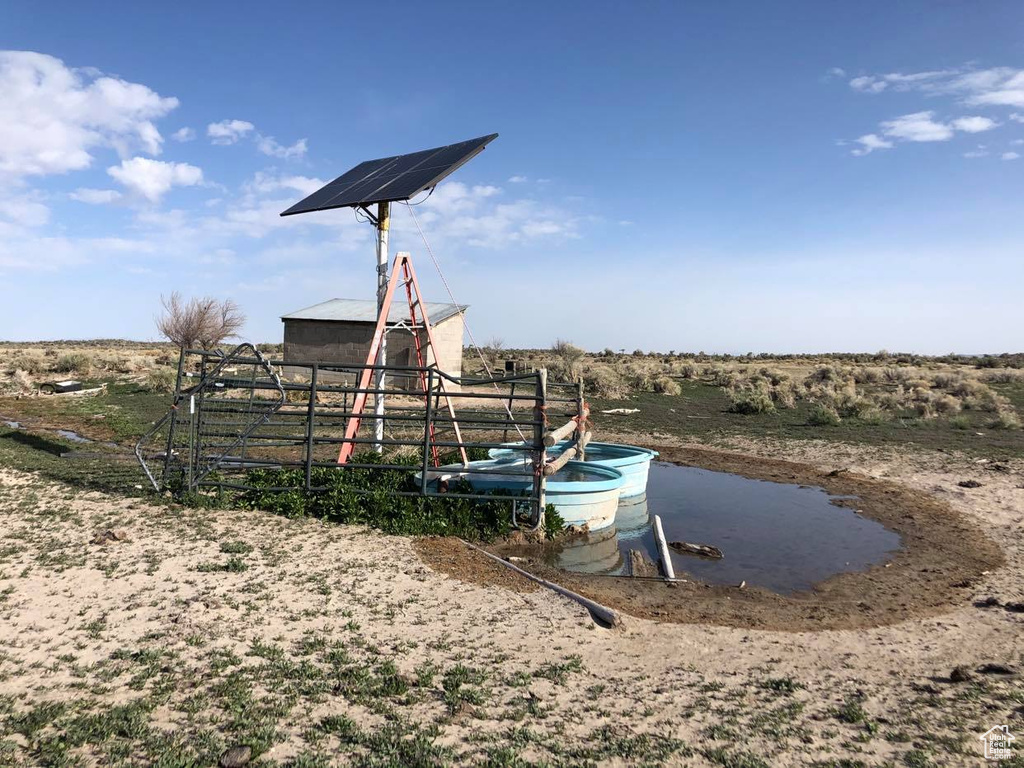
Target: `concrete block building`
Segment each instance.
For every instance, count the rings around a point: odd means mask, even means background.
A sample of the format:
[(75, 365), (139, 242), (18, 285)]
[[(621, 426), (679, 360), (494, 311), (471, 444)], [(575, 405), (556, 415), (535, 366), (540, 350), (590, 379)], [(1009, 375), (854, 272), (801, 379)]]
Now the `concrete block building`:
[[(376, 322), (377, 307), (374, 301), (335, 298), (282, 316), (284, 327), (284, 363), (338, 363), (348, 365), (361, 365), (365, 363)], [(465, 305), (426, 303), (426, 308), (433, 332), (435, 347), (426, 361), (428, 365), (436, 362), (441, 371), (456, 376), (461, 376)], [(389, 331), (387, 337), (387, 365), (415, 366), (417, 362), (413, 337), (408, 330), (394, 327), (401, 323), (409, 324), (409, 307), (405, 301), (394, 301), (390, 309), (388, 320)], [(411, 378), (403, 381), (395, 377), (394, 385), (399, 388), (418, 389), (418, 382)], [(425, 343), (425, 335), (421, 330), (421, 338)]]

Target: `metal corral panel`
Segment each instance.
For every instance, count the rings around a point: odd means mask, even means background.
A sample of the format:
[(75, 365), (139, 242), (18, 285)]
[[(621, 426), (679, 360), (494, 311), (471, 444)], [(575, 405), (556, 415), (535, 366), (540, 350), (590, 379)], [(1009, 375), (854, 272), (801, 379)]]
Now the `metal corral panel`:
[[(335, 298), (283, 316), (281, 320), (305, 320), (376, 323), (377, 315), (377, 305), (375, 301), (359, 300)], [(436, 325), (468, 308), (468, 305), (462, 305), (427, 302), (426, 307), (431, 325)], [(389, 311), (388, 324), (394, 324), (404, 321), (409, 322), (409, 308), (407, 302), (395, 300)]]

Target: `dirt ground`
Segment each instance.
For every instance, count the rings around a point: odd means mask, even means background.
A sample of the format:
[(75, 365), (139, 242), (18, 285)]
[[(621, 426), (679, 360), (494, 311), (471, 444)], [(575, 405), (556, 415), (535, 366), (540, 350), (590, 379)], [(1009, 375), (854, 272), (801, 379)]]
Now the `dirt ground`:
[(871, 578), (832, 580), (816, 605), (775, 606), (763, 595), (679, 590), (689, 612), (655, 617), (641, 593), (620, 595), (626, 619), (616, 630), (597, 627), (583, 608), (545, 589), (528, 588), (498, 565), (467, 561), (461, 544), (449, 541), (421, 561), (422, 542), (309, 520), (290, 520), (256, 512), (190, 510), (79, 492), (25, 473), (0, 470), (0, 764), (212, 764), (229, 745), (249, 745), (255, 765), (503, 765), (874, 766), (983, 765), (980, 735), (997, 724), (1024, 735), (1024, 612), (1024, 460), (982, 463), (952, 455), (817, 443), (736, 441), (722, 448), (765, 460), (757, 462), (634, 434), (630, 441), (666, 445), (665, 457), (777, 479), (797, 480), (863, 496), (866, 512), (902, 533), (909, 550)]

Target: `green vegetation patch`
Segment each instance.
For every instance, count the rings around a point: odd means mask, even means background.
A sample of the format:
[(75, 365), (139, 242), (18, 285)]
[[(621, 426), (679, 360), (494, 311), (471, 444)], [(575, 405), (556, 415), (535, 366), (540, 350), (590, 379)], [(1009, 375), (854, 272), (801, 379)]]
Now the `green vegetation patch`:
[[(512, 532), (512, 504), (516, 505), (518, 515), (527, 512), (528, 500), (520, 496), (495, 492), (493, 501), (461, 498), (445, 495), (427, 497), (399, 495), (419, 493), (418, 482), (410, 471), (382, 468), (340, 470), (327, 467), (312, 468), (311, 486), (320, 490), (306, 491), (304, 469), (251, 469), (245, 482), (255, 489), (244, 492), (232, 500), (233, 505), (268, 511), (288, 517), (314, 517), (338, 523), (368, 525), (390, 534), (451, 536), (488, 541), (507, 535)], [(381, 456), (373, 452), (365, 452), (354, 457), (353, 464), (375, 464), (384, 463), (418, 465), (418, 460)], [(545, 535), (551, 539), (564, 529), (564, 523), (553, 506), (548, 504), (545, 515)], [(472, 493), (467, 483), (452, 485), (450, 492)]]

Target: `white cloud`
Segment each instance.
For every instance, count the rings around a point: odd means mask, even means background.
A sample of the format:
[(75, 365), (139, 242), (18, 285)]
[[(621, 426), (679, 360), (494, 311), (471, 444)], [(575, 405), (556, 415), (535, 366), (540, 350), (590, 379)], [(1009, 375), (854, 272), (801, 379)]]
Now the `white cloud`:
[(1001, 155), (1001, 159), (1005, 161), (1014, 160), (1020, 158), (1020, 154), (1013, 151), (1008, 151), (1010, 152), (1005, 152)]
[[(936, 142), (947, 141), (953, 138), (957, 131), (974, 134), (990, 130), (1000, 125), (994, 120), (981, 116), (965, 116), (946, 122), (936, 120), (934, 111), (929, 110), (904, 115), (880, 123), (880, 131), (882, 137), (874, 133), (864, 135), (854, 141), (861, 146), (850, 151), (853, 155), (862, 156), (878, 149), (887, 149), (892, 147), (895, 141), (924, 142)], [(969, 158), (978, 155), (968, 154)]]
[(932, 119), (935, 112), (929, 111), (924, 111), (901, 116), (892, 120), (881, 122), (882, 132), (887, 136), (908, 141), (919, 142), (946, 141), (953, 137), (954, 129), (949, 125), (937, 122)]
[(852, 78), (849, 82), (850, 87), (859, 92), (877, 94), (889, 89), (900, 91), (923, 90), (933, 87), (935, 83), (956, 74), (957, 70), (935, 70), (908, 74), (896, 73), (877, 75), (868, 75)]
[[(243, 280), (236, 266), (244, 261), (253, 279), (263, 278), (274, 264), (307, 264), (309, 292), (323, 291), (325, 270), (337, 269), (339, 253), (372, 253), (373, 228), (346, 209), (281, 218), (278, 214), (325, 183), (321, 178), (296, 174), (259, 172), (239, 187), (227, 191), (215, 208), (207, 207), (205, 199), (190, 199), (188, 207), (160, 207), (148, 205), (125, 209), (134, 220), (125, 230), (133, 236), (105, 239), (65, 236), (47, 218), (49, 213), (39, 194), (30, 199), (23, 191), (13, 200), (0, 203), (0, 271), (16, 272), (74, 268), (88, 264), (149, 269), (173, 259), (191, 279), (221, 279), (235, 291)], [(512, 197), (498, 185), (468, 185), (452, 182), (441, 184), (428, 200), (414, 209), (436, 252), (457, 260), (465, 258), (466, 248), (488, 249), (558, 243), (577, 238), (587, 219), (548, 201)], [(203, 183), (201, 169), (183, 164), (134, 157), (108, 170), (119, 183), (116, 190), (81, 188), (72, 193), (77, 198), (103, 201), (109, 192), (121, 192), (123, 199), (159, 200), (171, 188)], [(394, 249), (421, 252), (420, 238), (404, 206), (395, 206), (392, 239)], [(357, 281), (355, 291), (366, 286)], [(0, 185), (0, 201), (6, 200)], [(364, 256), (354, 256), (357, 265)], [(28, 220), (39, 228), (27, 227)]]
[(267, 156), (285, 159), (298, 159), (304, 157), (308, 149), (307, 139), (303, 138), (290, 145), (281, 145), (274, 137), (263, 135), (257, 131), (254, 124), (248, 121), (233, 119), (209, 124), (207, 128), (207, 134), (212, 143), (222, 145), (234, 144), (252, 133), (258, 150)]
[(156, 156), (161, 150), (162, 138), (153, 121), (166, 115), (178, 105), (177, 98), (161, 96), (146, 86), (103, 75), (96, 70), (72, 69), (55, 57), (29, 51), (0, 51), (0, 172), (16, 179), (25, 176), (63, 173), (89, 167), (93, 159), (91, 150), (109, 146), (125, 156), (137, 149)]
[(883, 139), (875, 134), (865, 134), (854, 141), (862, 146), (851, 150), (852, 155), (863, 156), (868, 154), (877, 149), (887, 149), (892, 148), (893, 143)]
[(99, 261), (114, 255), (121, 256), (153, 253), (158, 248), (152, 243), (142, 239), (130, 239), (115, 237), (79, 238), (49, 235), (33, 237), (28, 236), (15, 239), (0, 239), (0, 266), (27, 271), (50, 271)]
[(157, 161), (141, 157), (135, 157), (129, 160), (125, 160), (118, 166), (113, 166), (107, 169), (108, 174), (132, 191), (152, 202), (156, 202), (174, 186), (193, 186), (202, 182), (202, 170), (198, 167), (183, 163)]
[(985, 145), (978, 145), (977, 149), (965, 152), (963, 156), (966, 158), (979, 158), (987, 156), (989, 153)]
[(846, 71), (839, 67), (831, 67), (827, 72), (828, 77), (842, 78), (846, 78)]
[(77, 201), (90, 204), (104, 204), (114, 202), (122, 197), (121, 193), (116, 190), (108, 189), (79, 188), (69, 194), (70, 198)]
[(967, 116), (955, 119), (950, 123), (954, 129), (968, 133), (978, 133), (990, 130), (999, 126), (999, 123), (989, 118), (981, 116)]
[(307, 141), (305, 138), (301, 139), (289, 146), (284, 146), (278, 143), (273, 137), (265, 136), (259, 136), (257, 140), (257, 146), (260, 152), (271, 157), (276, 157), (284, 159), (294, 159), (303, 157), (307, 150)]
[(1024, 70), (1014, 70), (1010, 68), (1000, 68), (982, 73), (973, 73), (974, 77), (966, 75), (952, 86), (967, 91), (967, 103), (975, 105), (986, 105), (1024, 107)]
[(172, 139), (179, 142), (186, 142), (194, 140), (196, 137), (195, 131), (190, 127), (185, 126), (171, 134)]
[(906, 91), (918, 91), (935, 95), (954, 95), (969, 105), (1005, 106), (1024, 107), (1024, 70), (1010, 67), (997, 67), (979, 70), (968, 67), (912, 73), (892, 73), (877, 75), (866, 75), (853, 78), (848, 82), (851, 88), (862, 93), (877, 94), (887, 90)]
[(496, 249), (540, 239), (555, 240), (573, 239), (579, 237), (579, 219), (550, 205), (543, 205), (531, 199), (503, 200), (503, 191), (498, 187), (490, 185), (468, 186), (460, 182), (448, 182), (438, 186), (436, 192), (415, 211), (431, 241), (456, 241), (483, 248)]
[(1015, 146), (1024, 145), (1024, 139), (1015, 139), (1010, 142), (1011, 145)]
[[(876, 94), (891, 91), (920, 93), (933, 99), (944, 97), (952, 104), (987, 107), (1024, 107), (1024, 69), (1001, 67), (982, 69), (966, 66), (957, 68), (907, 73), (868, 74), (852, 78), (848, 82), (852, 89), (861, 93)], [(880, 123), (880, 134), (893, 140), (917, 142), (934, 142), (951, 140), (958, 132), (973, 134), (992, 130), (1002, 125), (997, 119), (983, 115), (967, 115), (945, 120), (937, 119), (934, 109), (905, 115)], [(1016, 111), (1005, 116), (1010, 120), (1024, 123), (1024, 116)], [(976, 157), (978, 153), (968, 152), (965, 156)]]
[(529, 180), (527, 177), (522, 175), (513, 175), (507, 180), (511, 183), (523, 183)]
[(878, 93), (882, 91), (887, 87), (887, 83), (883, 80), (868, 76), (862, 76), (851, 79), (849, 84), (853, 89), (861, 92), (874, 93)]
[(251, 122), (235, 119), (208, 124), (207, 129), (207, 135), (214, 144), (225, 145), (234, 144), (255, 128)]
[(40, 227), (48, 223), (50, 219), (50, 211), (48, 207), (37, 199), (34, 194), (11, 197), (0, 197), (0, 219), (8, 219), (11, 225), (19, 229)]

